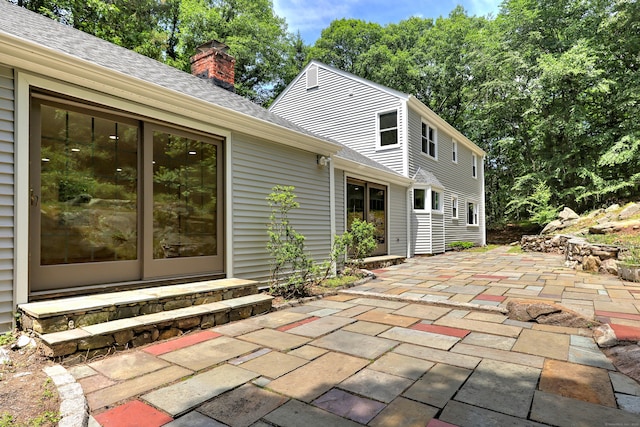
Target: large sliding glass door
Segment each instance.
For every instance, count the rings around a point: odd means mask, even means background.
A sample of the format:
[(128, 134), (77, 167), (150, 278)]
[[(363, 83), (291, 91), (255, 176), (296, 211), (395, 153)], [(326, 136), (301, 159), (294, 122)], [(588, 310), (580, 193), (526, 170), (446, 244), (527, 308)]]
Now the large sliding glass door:
[(386, 195), (386, 187), (384, 186), (353, 179), (347, 179), (346, 211), (347, 229), (350, 229), (354, 219), (365, 220), (375, 225), (374, 236), (377, 245), (372, 255), (382, 255), (387, 254), (387, 235), (386, 224), (387, 220)]
[(30, 292), (61, 290), (74, 287), (184, 275), (222, 272), (221, 170), (220, 166), (221, 140), (151, 125), (136, 119), (40, 95), (34, 95), (32, 99), (30, 163), (30, 249), (29, 270)]

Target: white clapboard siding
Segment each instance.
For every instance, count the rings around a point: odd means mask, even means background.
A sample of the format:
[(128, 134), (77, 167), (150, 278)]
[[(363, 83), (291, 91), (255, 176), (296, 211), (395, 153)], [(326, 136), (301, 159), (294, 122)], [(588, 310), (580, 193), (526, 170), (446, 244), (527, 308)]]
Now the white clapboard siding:
[[(483, 241), (482, 233), (484, 229), (482, 222), (479, 226), (467, 226), (467, 201), (478, 203), (480, 210), (479, 220), (484, 222), (484, 215), (481, 197), (483, 174), (480, 155), (478, 158), (478, 179), (472, 177), (472, 151), (458, 141), (458, 159), (457, 163), (452, 162), (453, 139), (441, 129), (437, 129), (438, 153), (436, 161), (421, 152), (421, 128), (422, 118), (417, 112), (409, 110), (409, 137), (412, 142), (409, 146), (409, 175), (413, 176), (419, 168), (433, 173), (443, 186), (445, 241), (445, 246), (455, 241), (470, 241), (480, 245)], [(452, 219), (451, 199), (452, 195), (458, 196), (458, 220)], [(434, 230), (433, 234), (434, 242), (443, 235), (440, 231)]]
[(11, 330), (13, 323), (13, 279), (14, 203), (14, 93), (13, 70), (0, 65), (0, 333)]
[[(319, 135), (332, 138), (401, 174), (404, 173), (403, 151), (402, 147), (406, 139), (401, 127), (404, 122), (404, 100), (374, 85), (346, 76), (336, 70), (318, 65), (318, 86), (307, 89), (306, 73), (304, 73), (288, 87), (287, 92), (276, 101), (270, 110)], [(400, 144), (395, 148), (376, 151), (377, 123), (377, 113), (390, 111), (398, 109), (399, 137)]]

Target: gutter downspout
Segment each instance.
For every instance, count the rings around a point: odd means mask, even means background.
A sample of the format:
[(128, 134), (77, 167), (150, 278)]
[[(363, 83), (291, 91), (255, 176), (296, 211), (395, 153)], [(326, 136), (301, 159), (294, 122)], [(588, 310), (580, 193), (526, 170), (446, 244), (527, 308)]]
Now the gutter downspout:
[[(336, 229), (336, 206), (335, 183), (335, 172), (333, 158), (330, 158), (329, 165), (329, 179), (330, 215), (330, 251), (333, 246), (335, 241)], [(337, 272), (337, 266), (334, 264), (332, 267), (331, 275), (336, 276)]]

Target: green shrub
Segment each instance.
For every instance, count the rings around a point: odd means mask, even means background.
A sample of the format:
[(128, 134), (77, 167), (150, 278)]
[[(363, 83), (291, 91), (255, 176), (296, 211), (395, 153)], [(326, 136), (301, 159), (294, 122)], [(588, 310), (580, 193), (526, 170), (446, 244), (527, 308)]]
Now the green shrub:
[(468, 241), (456, 241), (451, 243), (450, 242), (449, 246), (452, 250), (459, 251), (465, 250), (468, 249), (472, 248), (476, 245), (472, 242)]

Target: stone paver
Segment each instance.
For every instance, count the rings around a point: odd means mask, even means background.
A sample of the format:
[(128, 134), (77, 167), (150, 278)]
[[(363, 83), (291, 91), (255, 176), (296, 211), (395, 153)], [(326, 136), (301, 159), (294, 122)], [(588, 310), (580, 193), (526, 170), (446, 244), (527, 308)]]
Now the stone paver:
[(257, 387), (250, 384), (246, 384), (238, 388), (222, 395), (200, 406), (197, 411), (208, 416), (229, 426), (248, 427), (258, 420), (283, 404), (287, 402), (288, 398), (266, 390)]
[(226, 425), (218, 422), (207, 416), (196, 411), (191, 411), (186, 414), (163, 426), (164, 427), (226, 427)]
[(369, 369), (364, 369), (339, 384), (340, 388), (383, 402), (389, 403), (404, 391), (408, 387), (414, 382), (409, 379)]
[(127, 352), (116, 355), (115, 357), (105, 359), (89, 364), (90, 367), (113, 380), (123, 380), (128, 379), (161, 369), (170, 366), (170, 363), (144, 352)]
[(321, 409), (295, 400), (291, 400), (263, 418), (274, 425), (285, 427), (298, 427), (302, 424), (306, 427), (325, 427), (329, 426), (336, 427), (356, 427), (361, 425), (357, 423)]
[(526, 418), (529, 411), (540, 373), (540, 369), (509, 363), (490, 360), (483, 360), (454, 398), (459, 401), (521, 418)]
[(564, 268), (564, 257), (551, 254), (511, 254), (503, 247), (480, 254), (460, 252), (407, 260), (404, 264), (375, 271), (379, 278), (330, 297), (111, 355), (87, 364), (70, 367), (69, 371), (83, 387), (94, 416), (102, 413), (133, 412), (138, 426), (154, 418), (143, 415), (148, 408), (158, 408), (172, 427), (237, 425), (266, 426), (352, 426), (366, 424), (373, 426), (417, 425), (422, 427), (572, 425), (637, 424), (640, 408), (640, 384), (615, 370), (586, 329), (560, 327), (508, 319), (500, 312), (511, 299), (524, 297), (559, 303), (587, 316), (596, 316), (609, 324), (625, 338), (640, 332), (640, 287), (610, 276), (589, 274)]
[(159, 426), (170, 422), (172, 418), (152, 407), (136, 400), (96, 415), (95, 418), (101, 425), (110, 426), (115, 426), (134, 425), (142, 427), (148, 427)]
[(539, 389), (542, 391), (555, 394), (609, 407), (616, 407), (616, 403), (609, 375), (606, 370), (598, 368), (550, 359), (546, 359), (540, 380)]
[(109, 406), (117, 402), (128, 399), (135, 396), (148, 391), (172, 381), (176, 381), (191, 374), (191, 371), (178, 366), (170, 366), (160, 370), (109, 386), (86, 395), (90, 410), (97, 410)]
[(266, 346), (279, 350), (284, 351), (302, 346), (308, 343), (310, 339), (300, 337), (300, 336), (285, 332), (269, 329), (263, 329), (257, 331), (251, 332), (247, 334), (238, 336), (235, 338), (254, 343), (259, 345)]
[(356, 319), (332, 316), (330, 317), (324, 317), (317, 320), (288, 330), (287, 332), (290, 333), (308, 337), (315, 338), (333, 331), (347, 325), (348, 324), (356, 322)]
[(336, 385), (357, 372), (368, 364), (367, 360), (346, 355), (330, 352), (287, 374), (273, 381), (269, 384), (269, 388), (279, 393), (287, 395), (306, 402), (310, 402)]
[(434, 365), (434, 363), (416, 358), (395, 353), (389, 352), (378, 359), (369, 366), (370, 369), (415, 380), (419, 378)]
[(339, 330), (315, 340), (311, 344), (317, 347), (325, 348), (341, 352), (368, 359), (374, 359), (380, 356), (398, 344), (398, 341), (351, 332), (343, 330)]
[(335, 414), (363, 424), (367, 423), (387, 406), (383, 403), (361, 397), (348, 393), (338, 389), (332, 389), (314, 401), (313, 404), (318, 407)]
[(174, 417), (183, 414), (210, 399), (247, 382), (259, 375), (241, 368), (230, 365), (222, 365), (211, 370), (194, 376), (184, 381), (158, 389), (142, 396), (142, 399)]
[(439, 334), (417, 330), (394, 327), (378, 336), (393, 340), (425, 346), (443, 350), (447, 350), (460, 341), (460, 338)]
[(387, 427), (392, 426), (415, 427), (424, 427), (437, 414), (438, 409), (424, 404), (400, 397), (399, 397), (390, 404), (375, 418), (368, 425), (372, 427)]
[(233, 338), (225, 337), (221, 337), (161, 355), (160, 358), (169, 362), (183, 366), (196, 371), (215, 365), (219, 363), (259, 349), (257, 345)]
[(499, 427), (506, 426), (533, 427), (542, 426), (541, 424), (482, 408), (451, 400), (448, 402), (440, 416), (440, 419), (457, 426), (464, 426)]
[(589, 426), (603, 426), (612, 425), (633, 426), (638, 425), (638, 415), (617, 409), (612, 408), (540, 391), (536, 390), (531, 410), (531, 419), (537, 421), (560, 427)]
[(240, 365), (243, 368), (273, 379), (277, 378), (309, 362), (306, 359), (289, 354), (286, 354), (275, 351), (271, 351), (271, 352), (246, 362)]
[(535, 355), (567, 361), (571, 336), (536, 330), (528, 330), (524, 329), (512, 349), (513, 351)]
[(471, 373), (471, 370), (443, 364), (437, 364), (432, 368), (419, 380), (412, 385), (402, 396), (425, 403), (442, 409), (453, 396)]

